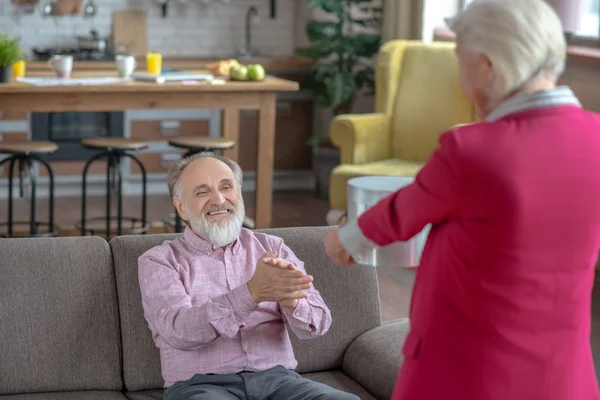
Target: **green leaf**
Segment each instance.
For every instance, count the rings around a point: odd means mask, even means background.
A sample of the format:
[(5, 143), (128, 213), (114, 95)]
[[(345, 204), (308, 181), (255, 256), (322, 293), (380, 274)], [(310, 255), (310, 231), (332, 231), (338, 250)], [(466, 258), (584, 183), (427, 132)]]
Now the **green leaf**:
[(338, 70), (337, 66), (332, 64), (317, 64), (313, 69), (312, 74), (315, 80), (321, 81), (326, 80), (337, 72)]
[(352, 44), (351, 48), (358, 56), (370, 58), (375, 55), (378, 51), (380, 47), (380, 35), (361, 34), (349, 38), (349, 40)]
[(381, 7), (375, 7), (370, 6), (366, 7), (361, 7), (360, 10), (361, 12), (366, 13), (372, 12), (375, 13), (381, 13), (383, 12), (383, 8)]
[(333, 50), (331, 43), (327, 40), (323, 40), (312, 43), (311, 47), (302, 48), (298, 48), (295, 53), (299, 56), (314, 59), (325, 58), (332, 54)]
[(341, 13), (343, 10), (340, 0), (308, 0), (306, 5), (310, 8), (315, 9), (320, 9), (327, 12), (334, 13)]
[(349, 101), (355, 95), (355, 85), (354, 76), (350, 73), (337, 71), (327, 82), (327, 89), (332, 107), (336, 107)]
[(9, 67), (17, 61), (23, 57), (23, 56), (18, 40), (18, 38), (6, 35), (7, 34), (0, 34), (0, 66), (5, 67)]
[(308, 38), (312, 42), (324, 40), (326, 39), (331, 40), (340, 34), (339, 29), (339, 24), (334, 23), (330, 22), (314, 21), (310, 21), (307, 25), (306, 30)]

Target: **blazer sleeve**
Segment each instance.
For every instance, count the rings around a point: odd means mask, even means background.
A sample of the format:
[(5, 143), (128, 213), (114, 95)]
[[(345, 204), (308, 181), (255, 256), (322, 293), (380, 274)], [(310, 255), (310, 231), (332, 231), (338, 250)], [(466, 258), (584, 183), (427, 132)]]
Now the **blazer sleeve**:
[(428, 224), (436, 224), (442, 222), (456, 213), (460, 203), (460, 186), (461, 176), (459, 168), (459, 155), (454, 130), (441, 135), (438, 147), (417, 175), (413, 183), (388, 196), (366, 211), (356, 220), (350, 222), (339, 231), (339, 238), (343, 245), (358, 263), (365, 263), (374, 248), (390, 244), (396, 241), (407, 241), (418, 233)]

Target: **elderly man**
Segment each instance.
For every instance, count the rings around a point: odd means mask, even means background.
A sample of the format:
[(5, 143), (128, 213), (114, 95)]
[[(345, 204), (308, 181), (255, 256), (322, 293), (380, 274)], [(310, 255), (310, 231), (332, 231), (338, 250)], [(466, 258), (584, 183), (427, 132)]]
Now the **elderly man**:
[(304, 378), (293, 371), (297, 364), (288, 335), (288, 327), (301, 339), (316, 338), (326, 333), (331, 323), (331, 314), (319, 293), (312, 285), (312, 277), (306, 274), (302, 263), (280, 238), (243, 229), (244, 205), (241, 194), (242, 174), (240, 167), (234, 161), (209, 153), (201, 153), (174, 163), (170, 169), (168, 179), (169, 191), (178, 213), (188, 224), (183, 235), (177, 239), (152, 248), (139, 258), (139, 277), (144, 313), (155, 342), (160, 351), (162, 371), (165, 382), (164, 400), (205, 399), (353, 399), (357, 397)]

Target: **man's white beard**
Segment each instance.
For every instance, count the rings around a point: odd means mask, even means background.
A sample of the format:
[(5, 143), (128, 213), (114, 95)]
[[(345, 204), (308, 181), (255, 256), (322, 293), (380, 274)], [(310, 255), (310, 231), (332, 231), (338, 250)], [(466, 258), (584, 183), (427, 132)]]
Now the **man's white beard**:
[[(240, 235), (245, 214), (245, 209), (243, 200), (240, 195), (240, 200), (236, 209), (231, 202), (227, 202), (221, 206), (215, 207), (204, 207), (200, 215), (196, 215), (190, 211), (184, 202), (184, 207), (189, 219), (188, 223), (193, 230), (202, 238), (218, 247), (223, 247), (235, 241)], [(206, 213), (210, 211), (218, 211), (227, 208), (233, 212), (233, 218), (221, 221), (208, 221)]]

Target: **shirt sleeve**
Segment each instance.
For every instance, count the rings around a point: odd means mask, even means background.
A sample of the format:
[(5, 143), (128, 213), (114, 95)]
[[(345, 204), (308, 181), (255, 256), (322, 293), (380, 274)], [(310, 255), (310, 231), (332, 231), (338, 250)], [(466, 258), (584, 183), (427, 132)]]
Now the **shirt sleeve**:
[[(309, 339), (318, 337), (323, 335), (329, 330), (332, 320), (330, 311), (315, 286), (313, 281), (313, 287), (306, 291), (307, 297), (299, 300), (297, 306), (293, 309), (280, 306), (283, 319), (289, 327), (299, 339)], [(297, 269), (301, 270), (306, 273), (303, 262), (298, 259), (289, 247), (287, 247), (282, 240), (278, 249), (279, 257), (287, 260), (295, 265)]]
[(258, 306), (252, 298), (246, 284), (240, 285), (229, 292), (211, 299), (203, 304), (192, 305), (191, 298), (187, 293), (178, 272), (167, 257), (156, 253), (142, 255), (138, 261), (138, 274), (144, 313), (151, 330), (169, 345), (179, 350), (192, 350), (212, 341), (221, 335), (232, 339), (237, 334), (244, 321)]
[(388, 196), (366, 211), (356, 220), (350, 221), (347, 225), (340, 229), (339, 238), (345, 248), (358, 263), (366, 263), (374, 249), (399, 241), (407, 241), (423, 230), (426, 225), (439, 223), (456, 213), (459, 204), (460, 192), (460, 176), (458, 168), (458, 153), (454, 134), (451, 130), (440, 137), (440, 145), (417, 175), (413, 183)]

